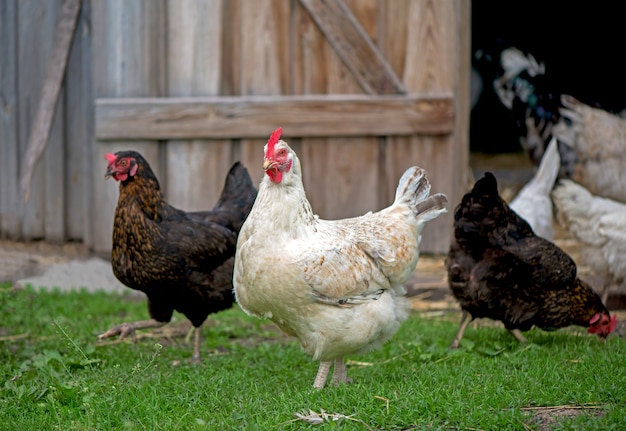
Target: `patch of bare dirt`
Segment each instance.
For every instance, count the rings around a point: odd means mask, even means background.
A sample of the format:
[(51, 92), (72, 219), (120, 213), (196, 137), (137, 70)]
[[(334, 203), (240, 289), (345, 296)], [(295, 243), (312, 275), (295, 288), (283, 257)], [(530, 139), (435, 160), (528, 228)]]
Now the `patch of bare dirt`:
[(83, 244), (70, 242), (62, 244), (53, 244), (42, 241), (15, 241), (4, 239), (0, 239), (0, 282), (14, 282), (19, 279), (38, 275), (42, 274), (51, 264), (68, 262), (72, 260), (85, 259), (95, 256)]
[(574, 418), (582, 414), (600, 416), (602, 413), (601, 406), (595, 405), (584, 405), (580, 406), (572, 405), (542, 407), (531, 407), (523, 409), (532, 415), (532, 421), (537, 424), (536, 431), (550, 431), (554, 429), (560, 420)]

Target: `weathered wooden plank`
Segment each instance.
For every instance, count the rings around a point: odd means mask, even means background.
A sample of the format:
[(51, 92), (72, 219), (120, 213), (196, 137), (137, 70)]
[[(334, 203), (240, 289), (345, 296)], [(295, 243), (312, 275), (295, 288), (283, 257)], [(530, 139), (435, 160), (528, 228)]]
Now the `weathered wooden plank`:
[[(376, 47), (376, 48), (380, 50), (378, 40), (378, 28), (379, 24), (378, 19), (380, 9), (385, 1), (377, 0), (342, 0), (346, 6), (350, 10), (361, 27), (371, 40)], [(383, 58), (386, 60), (383, 53)]]
[(409, 41), (407, 38), (408, 26), (407, 14), (411, 0), (396, 0), (392, 1), (381, 1), (378, 16), (377, 38), (379, 48), (396, 74), (402, 79), (404, 70), (406, 46)]
[[(92, 15), (93, 35), (92, 44), (93, 54), (94, 97), (150, 97), (164, 95), (166, 82), (164, 77), (165, 43), (163, 31), (165, 26), (164, 0), (92, 0)], [(130, 141), (123, 139), (97, 144), (92, 158), (93, 173), (93, 224), (94, 228), (92, 248), (97, 252), (111, 251), (113, 219), (118, 196), (118, 186), (110, 181), (105, 182), (103, 177), (105, 168), (104, 153), (126, 149), (138, 150), (149, 162), (158, 178), (163, 178), (160, 162), (159, 146), (150, 141)]]
[[(379, 173), (377, 169), (370, 169), (373, 160), (372, 145), (378, 139), (362, 135), (364, 130), (360, 129), (355, 137), (305, 137), (301, 139), (295, 139), (289, 135), (291, 129), (287, 128), (284, 134), (285, 138), (299, 155), (303, 165), (303, 181), (307, 196), (315, 213), (324, 218), (331, 219), (362, 214), (367, 211), (376, 209), (376, 196), (370, 192), (375, 188)], [(294, 52), (294, 94), (329, 94), (344, 95), (353, 94), (363, 98), (363, 90), (353, 75), (325, 37), (306, 10), (300, 5), (295, 9), (293, 17), (294, 23), (292, 39), (296, 41)], [(365, 28), (372, 31), (371, 7), (374, 2), (368, 1), (353, 1), (351, 6), (353, 14), (360, 20), (367, 19)], [(332, 132), (324, 136), (333, 136)]]
[(56, 29), (53, 48), (47, 62), (45, 79), (35, 114), (33, 125), (30, 131), (28, 146), (23, 160), (20, 190), (26, 202), (29, 198), (32, 178), (34, 167), (41, 157), (46, 147), (63, 79), (65, 75), (65, 69), (80, 7), (80, 0), (63, 0)]
[[(292, 15), (293, 25), (291, 39), (295, 41), (293, 68), (294, 94), (355, 94), (362, 95), (363, 91), (356, 78), (332, 46), (311, 15), (299, 2)], [(332, 138), (305, 137), (297, 141), (297, 151), (306, 166), (303, 170), (303, 182), (314, 211), (324, 218), (335, 218), (343, 211), (352, 215), (364, 208), (373, 209), (375, 203), (369, 195), (355, 207), (340, 205), (334, 190), (342, 190), (342, 193), (350, 193), (350, 187), (359, 187), (356, 182), (368, 183), (371, 178), (377, 175), (376, 171), (362, 170), (356, 174), (359, 180), (355, 182), (354, 178), (334, 177), (341, 185), (319, 179), (328, 177), (328, 172), (334, 172), (336, 163), (332, 160), (336, 145), (347, 143), (341, 147), (350, 146), (348, 137)], [(352, 10), (360, 22), (369, 33), (372, 21), (367, 19), (368, 12), (364, 10), (371, 6), (371, 1), (353, 1), (351, 6)], [(356, 167), (361, 163), (361, 149), (364, 155), (368, 154), (367, 148), (371, 139), (359, 134), (355, 137), (363, 146), (352, 158)], [(358, 190), (354, 190), (354, 195), (360, 195)]]
[[(379, 31), (378, 38), (381, 51), (398, 76), (404, 79), (404, 73), (407, 49), (407, 45), (411, 43), (408, 38), (408, 14), (410, 3), (414, 0), (397, 0), (392, 2), (381, 2), (382, 7), (379, 12)], [(395, 185), (393, 179), (398, 178), (402, 171), (413, 164), (423, 163), (422, 159), (418, 161), (408, 152), (401, 166), (397, 166), (395, 156), (407, 145), (419, 145), (421, 140), (405, 136), (388, 136), (381, 143), (383, 157), (379, 161), (380, 169), (387, 181), (378, 188), (378, 198), (381, 203), (388, 202), (393, 198), (395, 191)]]
[(64, 129), (65, 109), (65, 98), (58, 98), (55, 111), (48, 135), (48, 142), (40, 164), (43, 165), (43, 173), (45, 190), (43, 199), (44, 203), (44, 237), (46, 241), (60, 243), (65, 240), (66, 212), (65, 178), (66, 166)]
[(426, 2), (418, 0), (413, 0), (408, 4), (409, 8), (406, 17), (408, 21), (407, 28), (406, 58), (403, 79), (408, 90), (413, 92), (436, 91), (446, 91), (453, 89), (456, 59), (456, 51), (455, 40), (458, 27), (455, 18), (455, 0), (445, 0), (437, 2)]
[[(59, 0), (44, 2), (37, 0), (26, 0), (18, 2), (18, 62), (17, 67), (19, 72), (18, 87), (18, 119), (19, 123), (18, 136), (20, 148), (20, 166), (25, 155), (30, 132), (36, 115), (37, 102), (41, 94), (45, 78), (46, 65), (53, 49), (53, 44), (60, 4)], [(22, 239), (41, 239), (46, 237), (46, 216), (50, 214), (46, 208), (49, 193), (56, 193), (55, 185), (62, 181), (57, 178), (54, 185), (46, 183), (46, 174), (47, 164), (57, 160), (61, 154), (47, 151), (44, 156), (47, 162), (39, 164), (35, 169), (32, 183), (31, 196), (29, 202), (24, 204), (24, 209), (22, 221)], [(61, 125), (55, 121), (54, 130), (55, 141), (60, 135), (58, 129)], [(63, 165), (60, 161), (60, 166), (55, 168), (55, 172), (63, 172)], [(37, 25), (33, 25), (33, 17), (37, 17)]]
[[(168, 27), (168, 62), (167, 60), (168, 95), (176, 97), (185, 96), (218, 96), (220, 92), (220, 82), (222, 55), (222, 27), (223, 0), (190, 0), (185, 3), (185, 7), (180, 7), (179, 0), (169, 0), (167, 5)], [(162, 181), (168, 201), (173, 205), (186, 210), (206, 210), (213, 207), (221, 192), (226, 174), (232, 164), (229, 140), (172, 140), (165, 144), (165, 171), (167, 175)]]
[[(80, 7), (80, 0), (64, 0), (59, 7), (56, 28), (54, 33), (54, 44), (46, 65), (46, 73), (32, 133), (29, 137), (28, 148), (23, 162), (24, 170), (22, 178), (21, 191), (26, 200), (28, 187), (28, 171), (36, 162), (37, 156), (45, 155), (42, 161), (44, 172), (45, 189), (44, 206), (44, 229), (46, 241), (60, 243), (66, 239), (66, 190), (65, 177), (67, 161), (66, 153), (65, 112), (66, 105), (65, 90), (63, 84), (68, 57)], [(73, 127), (73, 122), (68, 122), (67, 127)], [(45, 128), (48, 129), (46, 140)], [(55, 97), (59, 99), (54, 103)], [(45, 122), (50, 122), (46, 127)]]
[(0, 3), (0, 40), (7, 42), (0, 44), (0, 114), (0, 237), (20, 238), (21, 231), (22, 200), (18, 197), (19, 161), (18, 123), (17, 64), (18, 56), (16, 40), (18, 36), (17, 25), (17, 0), (7, 0)]
[(93, 133), (93, 99), (91, 87), (92, 78), (91, 57), (91, 0), (82, 0), (81, 9), (76, 31), (68, 60), (66, 75), (72, 78), (65, 80), (65, 152), (64, 156), (66, 161), (64, 174), (65, 182), (65, 203), (66, 209), (65, 218), (67, 239), (78, 241), (82, 240), (87, 245), (92, 244), (92, 212), (91, 200), (93, 191), (92, 156), (94, 150)]
[(330, 43), (367, 94), (406, 93), (405, 87), (350, 10), (342, 0), (300, 0), (303, 6), (307, 9)]
[[(459, 11), (459, 3), (455, 0), (444, 0), (437, 2), (425, 2), (417, 0), (412, 0), (402, 3), (388, 2), (386, 19), (389, 32), (399, 26), (395, 21), (399, 15), (404, 17), (406, 29), (404, 41), (393, 36), (387, 43), (387, 55), (392, 57), (401, 53), (397, 46), (404, 46), (404, 61), (391, 59), (392, 64), (398, 65), (403, 64), (402, 79), (410, 93), (451, 91), (459, 86), (460, 55), (469, 55), (460, 44), (463, 37), (469, 37), (469, 33), (461, 33)], [(426, 226), (423, 236), (422, 251), (433, 253), (445, 253), (448, 249), (452, 232), (452, 213), (459, 197), (459, 178), (465, 178), (467, 168), (458, 152), (467, 152), (467, 129), (458, 121), (466, 115), (467, 108), (455, 103), (455, 115), (453, 128), (448, 135), (431, 136), (417, 135), (410, 137), (388, 137), (385, 148), (386, 171), (390, 177), (397, 178), (409, 166), (415, 164), (426, 168), (434, 192), (444, 192), (449, 198), (448, 212)], [(386, 194), (391, 195), (395, 187), (390, 184)], [(396, 44), (391, 48), (390, 43)]]
[(470, 107), (471, 91), (470, 87), (471, 61), (471, 18), (472, 12), (470, 3), (458, 0), (454, 4), (456, 11), (454, 18), (458, 31), (453, 35), (456, 50), (451, 54), (454, 60), (448, 59), (450, 61), (457, 61), (459, 66), (455, 68), (455, 113), (453, 154), (451, 158), (452, 165), (455, 169), (456, 174), (453, 179), (453, 189), (451, 198), (452, 204), (450, 213), (454, 210), (454, 205), (461, 201), (462, 197), (467, 191), (467, 187), (472, 178), (469, 158), (470, 152), (469, 132), (470, 128)]
[[(308, 183), (308, 192), (313, 201), (324, 200), (318, 211), (320, 216), (329, 219), (360, 215), (366, 212), (380, 209), (376, 192), (380, 181), (381, 172), (377, 163), (378, 155), (378, 137), (366, 134), (360, 127), (360, 135), (353, 137), (329, 137), (324, 144), (313, 147), (312, 153), (316, 157), (311, 159), (315, 180)], [(327, 93), (338, 94), (363, 93), (362, 86), (353, 78), (354, 74), (345, 73), (346, 63), (338, 56), (329, 55), (334, 49), (331, 43), (326, 43), (325, 48), (329, 60), (326, 64), (325, 73), (328, 77)], [(353, 1), (350, 9), (346, 11), (355, 18), (368, 22), (368, 15), (374, 12), (370, 0)], [(323, 188), (318, 186), (320, 176), (328, 179)], [(365, 35), (362, 37), (371, 37), (372, 33)], [(330, 180), (328, 172), (333, 172)], [(372, 31), (371, 25), (365, 25)], [(374, 87), (375, 92), (381, 90)], [(372, 119), (375, 125), (376, 120)]]
[(375, 135), (443, 134), (451, 132), (453, 123), (453, 98), (449, 93), (429, 96), (418, 95), (406, 96), (315, 95), (273, 97), (269, 96), (209, 98), (149, 98), (97, 99), (95, 109), (96, 137), (103, 140), (118, 139), (175, 139), (264, 137), (276, 127), (281, 126), (292, 136), (356, 136)]
[[(329, 78), (326, 73), (326, 64), (329, 60), (328, 50), (332, 56), (338, 57), (332, 49), (328, 49), (328, 43), (309, 13), (298, 2), (298, 7), (295, 7), (292, 15), (289, 39), (294, 41), (293, 47), (292, 72), (293, 76), (291, 94), (322, 94), (328, 92), (328, 84)], [(345, 74), (354, 79), (347, 69)], [(344, 63), (338, 60), (340, 64)]]
[(378, 156), (378, 148), (376, 144), (376, 138), (367, 138), (363, 139), (348, 137), (334, 138), (328, 139), (307, 139), (299, 154), (303, 167), (303, 177), (306, 182), (305, 189), (310, 202), (315, 213), (326, 219), (334, 219), (357, 216), (380, 209), (377, 200), (376, 191), (380, 177), (377, 164)]
[(240, 64), (240, 86), (239, 95), (263, 95), (286, 94), (289, 89), (289, 44), (288, 31), (290, 4), (282, 0), (259, 0), (252, 2), (239, 0), (241, 27), (231, 29), (240, 33), (241, 50), (242, 56), (237, 60)]
[(240, 65), (238, 60), (241, 56), (241, 35), (242, 31), (235, 31), (235, 27), (240, 25), (242, 7), (239, 0), (228, 0), (223, 3), (222, 10), (223, 23), (228, 23), (221, 26), (222, 58), (220, 66), (220, 95), (233, 95), (240, 94)]
[[(231, 28), (240, 44), (238, 57), (233, 59), (236, 64), (235, 69), (239, 71), (238, 80), (238, 95), (244, 96), (261, 95), (275, 95), (288, 94), (292, 88), (291, 57), (291, 41), (289, 37), (289, 27), (292, 2), (281, 0), (259, 0), (252, 2), (245, 0), (237, 0), (239, 28), (235, 26)], [(263, 154), (263, 147), (273, 129), (266, 124), (265, 131), (255, 136), (244, 136), (238, 142), (236, 157), (248, 168), (254, 181), (262, 178), (261, 166)]]

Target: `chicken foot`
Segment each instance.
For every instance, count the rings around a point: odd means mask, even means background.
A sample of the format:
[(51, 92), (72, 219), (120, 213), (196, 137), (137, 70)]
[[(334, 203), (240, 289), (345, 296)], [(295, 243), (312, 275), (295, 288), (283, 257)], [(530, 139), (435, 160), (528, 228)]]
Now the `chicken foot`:
[[(345, 365), (344, 358), (339, 358), (334, 360), (334, 367), (332, 379), (334, 385), (338, 385), (342, 383), (349, 383), (353, 380), (347, 377), (347, 370)], [(317, 389), (324, 389), (330, 370), (330, 368), (333, 363), (332, 361), (321, 361), (314, 383), (314, 387)]]
[(145, 320), (132, 322), (128, 322), (122, 323), (110, 329), (104, 333), (99, 335), (97, 339), (102, 339), (112, 337), (118, 335), (120, 336), (120, 339), (124, 339), (126, 336), (130, 335), (134, 343), (137, 343), (136, 333), (134, 332), (138, 329), (157, 328), (163, 326), (166, 322), (159, 322), (153, 319)]
[(524, 337), (519, 329), (507, 329), (512, 336), (520, 342), (518, 343), (525, 344), (527, 341), (525, 337)]
[(341, 383), (348, 383), (352, 382), (352, 379), (348, 378), (345, 363), (343, 358), (339, 358), (334, 361), (333, 382), (337, 385)]
[(464, 310), (463, 309), (462, 313), (460, 325), (456, 335), (452, 343), (449, 348), (452, 349), (457, 349), (466, 329), (469, 324), (473, 319), (470, 313)]
[[(159, 322), (153, 319), (146, 320), (131, 322), (125, 322), (118, 325), (99, 335), (97, 339), (103, 339), (119, 335), (121, 340), (130, 335), (134, 343), (137, 343), (136, 330), (140, 329), (157, 328), (164, 326), (167, 322)], [(200, 344), (201, 346), (201, 327), (193, 327), (192, 329), (194, 333), (194, 349), (191, 361), (192, 363), (197, 364), (201, 363)]]
[(323, 389), (325, 385), (330, 369), (332, 361), (320, 361), (320, 365), (313, 385), (316, 389)]

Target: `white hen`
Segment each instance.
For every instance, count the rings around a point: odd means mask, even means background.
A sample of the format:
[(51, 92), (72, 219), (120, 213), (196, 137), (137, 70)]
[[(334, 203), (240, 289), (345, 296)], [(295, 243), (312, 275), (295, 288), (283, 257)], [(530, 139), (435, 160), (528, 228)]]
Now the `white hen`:
[(424, 170), (418, 167), (409, 168), (400, 179), (393, 204), (380, 211), (353, 218), (330, 221), (321, 219), (314, 215), (303, 186), (300, 162), (295, 152), (281, 139), (279, 129), (273, 133), (265, 147), (264, 169), (266, 174), (260, 185), (257, 199), (239, 234), (236, 253), (233, 283), (237, 302), (246, 313), (262, 318), (269, 318), (285, 333), (297, 337), (304, 351), (321, 363), (313, 387), (324, 388), (333, 360), (334, 364), (333, 379), (337, 382), (347, 382), (344, 356), (367, 352), (377, 347), (394, 335), (408, 315), (409, 306), (404, 285), (415, 269), (418, 261), (421, 233), (425, 223), (445, 212), (446, 197), (440, 193), (429, 197), (430, 187)]
[(521, 189), (509, 205), (516, 213), (529, 223), (535, 234), (551, 241), (554, 237), (553, 218), (553, 210), (552, 206), (551, 193), (560, 168), (560, 159), (557, 147), (556, 139), (553, 138), (550, 143), (533, 178)]
[(604, 285), (601, 297), (605, 304), (610, 286), (623, 282), (626, 277), (626, 220), (626, 204), (591, 194), (587, 189), (570, 180), (561, 180), (552, 194), (557, 211), (557, 219), (582, 245), (580, 255), (581, 263), (588, 266), (604, 279)]
[(561, 120), (552, 129), (552, 133), (563, 145), (563, 150), (568, 159), (562, 165), (567, 172), (567, 176), (589, 190), (593, 194), (626, 203), (626, 182), (623, 175), (626, 170), (626, 119), (601, 109), (591, 107), (570, 96), (565, 96), (560, 97), (564, 107), (560, 109)]

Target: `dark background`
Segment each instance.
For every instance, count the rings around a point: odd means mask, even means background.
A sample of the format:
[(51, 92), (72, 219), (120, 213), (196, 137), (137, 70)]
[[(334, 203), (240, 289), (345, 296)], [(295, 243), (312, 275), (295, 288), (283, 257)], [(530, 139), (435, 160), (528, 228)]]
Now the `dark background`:
[[(522, 151), (515, 133), (509, 113), (500, 103), (492, 88), (496, 64), (501, 50), (509, 46), (514, 46), (533, 55), (540, 62), (544, 62), (547, 76), (557, 92), (569, 94), (592, 106), (601, 107), (612, 112), (619, 112), (626, 107), (626, 55), (624, 30), (626, 26), (626, 16), (620, 2), (598, 1), (577, 2), (557, 0), (498, 1), (492, 0), (472, 0), (472, 66), (482, 79), (482, 91), (471, 112), (470, 129), (470, 149), (477, 152), (500, 153)], [(477, 59), (477, 51), (482, 55)]]

